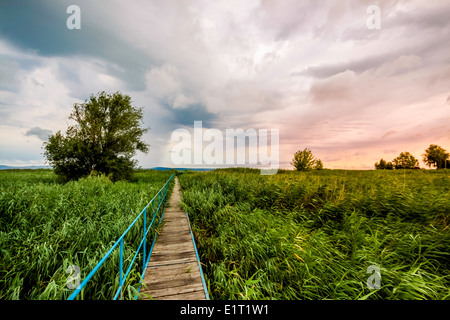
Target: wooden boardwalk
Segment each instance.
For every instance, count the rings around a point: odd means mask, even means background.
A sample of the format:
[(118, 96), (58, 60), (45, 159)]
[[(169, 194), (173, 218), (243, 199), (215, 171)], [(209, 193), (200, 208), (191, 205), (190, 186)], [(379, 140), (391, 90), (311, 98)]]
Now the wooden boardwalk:
[[(166, 209), (163, 218), (164, 223), (155, 243), (144, 277), (144, 282), (148, 288), (142, 285), (141, 292), (149, 295), (156, 300), (205, 300), (206, 297), (202, 281), (201, 273), (194, 246), (186, 213), (181, 209), (179, 203), (181, 198), (179, 184), (177, 177), (175, 177), (175, 184)], [(144, 299), (150, 299), (144, 296)]]

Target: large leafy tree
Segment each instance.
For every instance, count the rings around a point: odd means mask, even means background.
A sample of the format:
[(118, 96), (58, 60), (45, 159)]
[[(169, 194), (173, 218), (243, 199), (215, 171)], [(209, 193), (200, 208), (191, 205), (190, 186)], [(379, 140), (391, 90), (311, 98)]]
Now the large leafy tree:
[(132, 106), (130, 97), (119, 92), (111, 94), (100, 92), (97, 96), (91, 95), (90, 99), (80, 104), (75, 104), (69, 119), (75, 123), (68, 127), (65, 136), (59, 131), (49, 137), (49, 141), (44, 143), (44, 155), (49, 163), (54, 169), (55, 173), (65, 181), (75, 179), (95, 173), (102, 173), (108, 176), (113, 180), (130, 179), (137, 161), (132, 159), (137, 151), (148, 153), (148, 146), (142, 139), (143, 134), (149, 130), (141, 127), (143, 115), (143, 109)]
[(321, 160), (316, 158), (312, 153), (310, 149), (306, 148), (304, 150), (300, 150), (295, 153), (293, 158), (291, 162), (291, 165), (295, 167), (297, 171), (303, 171), (311, 169), (323, 169), (323, 164)]
[(431, 144), (425, 151), (423, 155), (423, 161), (430, 167), (434, 167), (438, 169), (446, 168), (446, 167), (450, 168), (450, 165), (448, 159), (450, 156), (450, 154), (446, 152), (446, 150), (441, 147), (437, 145)]
[(414, 169), (414, 168), (419, 166), (419, 162), (411, 153), (407, 152), (401, 152), (399, 156), (392, 160), (395, 167), (395, 169)]

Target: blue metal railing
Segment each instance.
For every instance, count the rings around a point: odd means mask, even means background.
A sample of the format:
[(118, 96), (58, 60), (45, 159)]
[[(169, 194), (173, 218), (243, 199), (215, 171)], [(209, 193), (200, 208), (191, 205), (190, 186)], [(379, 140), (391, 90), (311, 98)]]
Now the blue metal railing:
[(202, 283), (206, 299), (209, 300), (209, 296), (207, 287), (203, 273), (201, 264), (198, 253), (197, 248), (194, 237), (189, 219), (189, 216), (186, 210), (185, 211), (188, 222), (190, 232), (194, 247), (196, 256), (200, 271)]
[[(116, 292), (113, 299), (116, 300), (119, 296), (123, 298), (123, 286), (130, 272), (136, 258), (142, 246), (143, 246), (143, 269), (142, 276), (145, 272), (146, 264), (150, 258), (151, 252), (157, 236), (155, 235), (149, 255), (146, 258), (146, 241), (147, 235), (151, 228), (155, 229), (154, 223), (161, 206), (163, 204), (161, 219), (159, 219), (159, 224), (162, 220), (162, 215), (164, 214), (165, 200), (169, 184), (174, 177), (173, 173), (165, 184), (145, 207), (120, 237), (98, 263), (79, 286), (74, 291), (69, 297), (68, 300), (74, 300), (77, 296), (86, 285), (92, 277), (107, 259), (117, 246), (119, 245), (120, 249), (119, 276), (119, 287)], [(142, 215), (144, 217), (143, 226), (143, 236), (138, 248), (124, 276), (123, 273), (123, 253), (124, 237)], [(151, 203), (152, 204), (153, 214), (153, 218), (148, 228), (146, 227), (147, 217), (147, 209)]]

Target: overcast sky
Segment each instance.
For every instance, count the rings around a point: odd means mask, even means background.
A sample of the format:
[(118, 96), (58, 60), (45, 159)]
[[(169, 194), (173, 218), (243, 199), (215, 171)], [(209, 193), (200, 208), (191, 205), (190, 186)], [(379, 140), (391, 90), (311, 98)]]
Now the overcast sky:
[[(67, 128), (67, 118), (74, 103), (80, 103), (102, 90), (112, 93), (118, 90), (131, 96), (135, 106), (145, 108), (144, 125), (151, 128), (144, 138), (151, 145), (149, 154), (136, 156), (141, 167), (172, 166), (170, 134), (177, 128), (192, 128), (194, 120), (202, 120), (204, 128), (280, 129), (280, 167), (288, 168), (294, 152), (308, 146), (327, 168), (370, 169), (381, 157), (389, 161), (405, 150), (419, 158), (430, 144), (437, 144), (450, 151), (450, 6), (449, 0), (367, 1), (357, 0), (327, 1), (280, 0), (274, 1), (181, 1), (155, 0), (35, 1), (1, 0), (0, 5), (0, 165), (44, 165), (42, 144), (50, 134)], [(66, 28), (68, 5), (77, 4), (81, 11), (81, 30)], [(380, 29), (369, 29), (367, 7), (374, 4), (381, 9)]]

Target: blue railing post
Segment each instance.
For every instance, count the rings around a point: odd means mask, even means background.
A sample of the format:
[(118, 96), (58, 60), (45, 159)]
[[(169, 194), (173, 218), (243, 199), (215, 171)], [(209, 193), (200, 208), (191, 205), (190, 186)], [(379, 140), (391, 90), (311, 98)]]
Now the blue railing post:
[(145, 270), (146, 264), (145, 266), (146, 260), (146, 226), (147, 214), (147, 210), (145, 207), (144, 214), (143, 232), (144, 243), (143, 244), (143, 270)]
[(153, 207), (153, 211), (152, 212), (153, 214), (153, 218), (155, 215), (155, 201), (153, 201), (153, 205), (152, 203)]
[(120, 263), (119, 280), (119, 285), (120, 295), (120, 299), (123, 299), (123, 290), (122, 292), (123, 284), (123, 237), (121, 237), (120, 246)]

